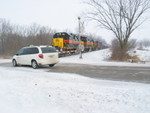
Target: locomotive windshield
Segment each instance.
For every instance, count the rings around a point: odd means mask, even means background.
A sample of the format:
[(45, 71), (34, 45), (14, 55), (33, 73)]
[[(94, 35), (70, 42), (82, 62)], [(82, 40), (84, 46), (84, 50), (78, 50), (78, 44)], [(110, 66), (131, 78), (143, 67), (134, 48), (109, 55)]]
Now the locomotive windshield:
[(81, 41), (87, 42), (87, 40), (88, 42), (87, 37), (81, 36), (80, 39), (81, 37)]
[(65, 32), (60, 32), (62, 33), (57, 33), (52, 37), (55, 38), (62, 38), (66, 40), (69, 40), (70, 35)]

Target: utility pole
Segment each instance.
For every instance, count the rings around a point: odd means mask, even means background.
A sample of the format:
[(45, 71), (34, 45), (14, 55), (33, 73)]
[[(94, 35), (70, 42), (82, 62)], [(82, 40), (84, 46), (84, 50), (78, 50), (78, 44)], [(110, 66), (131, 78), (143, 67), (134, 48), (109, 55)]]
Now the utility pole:
[(81, 23), (80, 19), (82, 18), (78, 17), (79, 30), (79, 42), (80, 40), (79, 48), (80, 54), (79, 59), (82, 59), (82, 50), (81, 37)]

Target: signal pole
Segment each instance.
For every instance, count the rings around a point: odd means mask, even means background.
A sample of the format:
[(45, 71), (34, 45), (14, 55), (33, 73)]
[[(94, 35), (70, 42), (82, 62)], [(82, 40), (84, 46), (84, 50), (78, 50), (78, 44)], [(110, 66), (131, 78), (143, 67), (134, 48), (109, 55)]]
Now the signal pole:
[(82, 59), (82, 50), (81, 37), (81, 24), (80, 19), (82, 18), (78, 17), (79, 29), (79, 42), (80, 40), (79, 48), (80, 54), (79, 59)]

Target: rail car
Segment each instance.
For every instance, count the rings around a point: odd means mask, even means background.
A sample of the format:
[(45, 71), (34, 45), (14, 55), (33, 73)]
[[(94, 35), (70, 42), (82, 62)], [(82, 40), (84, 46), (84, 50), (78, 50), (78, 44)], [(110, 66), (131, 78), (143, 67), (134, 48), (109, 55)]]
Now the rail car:
[(95, 41), (94, 44), (95, 42), (95, 46), (96, 50), (99, 50), (104, 48), (104, 43), (103, 45), (101, 41)]
[(81, 36), (80, 38), (84, 47), (84, 51), (86, 52), (91, 51), (92, 47), (93, 49), (93, 44), (91, 40), (85, 36)]
[(83, 47), (82, 51), (85, 52), (91, 51), (98, 50), (103, 48), (103, 46), (102, 42), (98, 41), (99, 40), (90, 39), (90, 38), (85, 36), (81, 36), (79, 40), (79, 36), (71, 33), (61, 32), (57, 33), (55, 33), (53, 37), (52, 45), (59, 50), (60, 57), (62, 55), (77, 53), (78, 53), (81, 46)]

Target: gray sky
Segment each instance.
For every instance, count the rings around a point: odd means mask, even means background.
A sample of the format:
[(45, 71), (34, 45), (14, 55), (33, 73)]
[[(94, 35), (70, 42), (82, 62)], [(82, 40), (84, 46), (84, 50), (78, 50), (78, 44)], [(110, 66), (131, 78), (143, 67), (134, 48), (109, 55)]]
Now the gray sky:
[[(82, 1), (84, 0), (0, 0), (0, 18), (4, 18), (10, 21), (10, 23), (20, 25), (31, 25), (32, 23), (36, 23), (41, 25), (48, 26), (53, 29), (55, 29), (58, 31), (63, 31), (67, 30), (73, 32), (73, 33), (76, 32), (78, 25), (78, 17), (81, 16), (82, 12), (85, 11), (85, 5)], [(100, 29), (92, 23), (87, 23), (89, 24), (85, 24), (85, 32), (95, 33), (97, 35), (102, 36), (107, 42), (111, 42), (109, 41), (112, 40), (112, 36), (113, 37), (111, 33), (105, 30)], [(148, 38), (150, 39), (149, 33), (150, 31), (150, 23), (148, 20), (147, 23), (143, 24), (134, 34), (132, 37), (136, 38), (136, 37), (140, 39), (144, 38)]]

